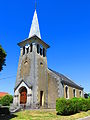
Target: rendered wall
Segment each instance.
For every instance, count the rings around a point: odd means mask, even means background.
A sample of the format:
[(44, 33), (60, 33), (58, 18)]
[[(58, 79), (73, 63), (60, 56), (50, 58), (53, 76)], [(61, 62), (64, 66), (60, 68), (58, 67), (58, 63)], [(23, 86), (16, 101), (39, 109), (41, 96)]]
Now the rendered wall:
[(49, 70), (48, 71), (48, 108), (56, 108), (56, 99), (60, 97), (63, 97), (64, 95), (64, 89), (62, 84), (61, 83), (60, 77), (55, 74)]
[(47, 58), (39, 55), (37, 53), (37, 62), (38, 60), (37, 65), (37, 75), (38, 73), (37, 78), (38, 78), (37, 82), (38, 92), (38, 97), (37, 95), (38, 99), (38, 103), (40, 104), (40, 91), (43, 91), (43, 98), (42, 103), (43, 101), (43, 106), (41, 106), (47, 108), (48, 100), (48, 84), (47, 71)]

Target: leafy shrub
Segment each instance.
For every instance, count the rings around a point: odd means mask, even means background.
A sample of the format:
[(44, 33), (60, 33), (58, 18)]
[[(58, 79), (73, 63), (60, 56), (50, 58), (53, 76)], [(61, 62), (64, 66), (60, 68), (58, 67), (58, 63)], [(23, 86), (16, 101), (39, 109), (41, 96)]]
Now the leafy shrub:
[(90, 99), (79, 98), (75, 98), (69, 99), (68, 100), (64, 98), (58, 98), (56, 101), (56, 108), (57, 114), (64, 115), (70, 115), (81, 111), (85, 111), (90, 110)]
[(7, 95), (3, 97), (2, 97), (0, 101), (0, 104), (3, 106), (9, 106), (11, 102), (12, 104), (13, 100), (13, 96), (11, 95)]
[(58, 111), (58, 114), (62, 114), (60, 115), (64, 114), (66, 105), (66, 99), (64, 98), (60, 98), (62, 99), (58, 98), (56, 101), (56, 111)]
[(85, 111), (90, 110), (90, 99), (83, 99), (82, 110), (83, 111)]
[(88, 110), (90, 110), (90, 98), (87, 99), (88, 105)]
[(78, 98), (73, 98), (69, 100), (72, 102), (73, 109), (73, 113), (72, 114), (76, 113), (80, 111), (80, 104)]
[(64, 115), (68, 115), (73, 114), (79, 112), (79, 101), (78, 103), (77, 99), (68, 99), (68, 100), (63, 98), (61, 99), (60, 97), (58, 100), (57, 98), (56, 105), (56, 111), (58, 111), (58, 114)]

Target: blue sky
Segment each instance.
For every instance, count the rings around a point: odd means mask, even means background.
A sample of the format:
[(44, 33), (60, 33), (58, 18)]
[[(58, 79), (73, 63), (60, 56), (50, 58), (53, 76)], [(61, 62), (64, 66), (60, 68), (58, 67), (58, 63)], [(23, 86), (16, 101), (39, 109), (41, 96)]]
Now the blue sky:
[[(39, 22), (42, 39), (51, 46), (48, 50), (47, 54), (48, 66), (48, 67), (61, 73), (67, 76), (73, 80), (75, 82), (83, 87), (85, 92), (90, 92), (90, 0), (62, 0), (64, 1), (59, 0), (55, 1), (56, 0), (37, 0), (37, 11)], [(8, 0), (2, 0), (4, 1), (0, 1), (0, 43), (7, 53), (6, 64), (7, 65), (1, 73), (0, 71), (0, 91), (9, 92), (7, 93), (13, 94), (14, 92), (14, 87), (16, 78), (18, 63), (20, 51), (19, 46), (18, 48), (17, 43), (27, 38), (29, 34), (31, 24), (35, 8), (35, 4), (34, 0), (14, 0), (16, 1)], [(6, 79), (1, 79), (3, 78), (8, 78)]]

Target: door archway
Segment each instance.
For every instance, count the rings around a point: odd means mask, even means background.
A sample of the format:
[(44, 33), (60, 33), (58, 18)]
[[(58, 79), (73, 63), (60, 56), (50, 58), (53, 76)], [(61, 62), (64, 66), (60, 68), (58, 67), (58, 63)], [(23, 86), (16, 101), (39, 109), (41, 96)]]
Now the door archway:
[(20, 104), (26, 104), (27, 100), (27, 89), (25, 87), (21, 87), (20, 90)]

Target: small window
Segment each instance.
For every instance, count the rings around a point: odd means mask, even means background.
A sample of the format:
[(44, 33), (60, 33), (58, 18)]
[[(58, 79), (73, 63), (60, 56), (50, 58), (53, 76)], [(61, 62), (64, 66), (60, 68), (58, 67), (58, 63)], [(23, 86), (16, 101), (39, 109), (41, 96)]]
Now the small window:
[(41, 62), (40, 61), (40, 66), (44, 67), (43, 66), (43, 63)]
[(25, 53), (25, 45), (23, 48), (23, 56)]
[(31, 42), (30, 48), (30, 52), (32, 52), (33, 46)]
[(25, 65), (29, 63), (28, 62), (27, 59), (24, 63)]
[(46, 55), (46, 51), (44, 47), (43, 49), (43, 57), (47, 56)]
[(40, 55), (42, 55), (42, 49), (40, 47)]
[(37, 52), (39, 55), (40, 49), (39, 51), (40, 47), (38, 43), (37, 46)]
[(76, 91), (77, 90), (73, 89), (73, 97), (76, 97)]

